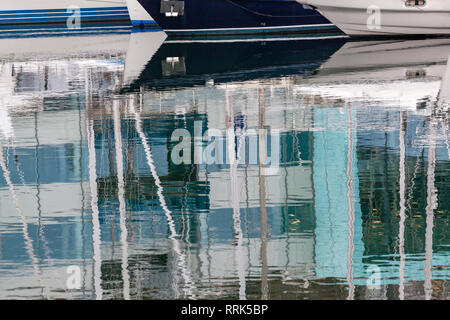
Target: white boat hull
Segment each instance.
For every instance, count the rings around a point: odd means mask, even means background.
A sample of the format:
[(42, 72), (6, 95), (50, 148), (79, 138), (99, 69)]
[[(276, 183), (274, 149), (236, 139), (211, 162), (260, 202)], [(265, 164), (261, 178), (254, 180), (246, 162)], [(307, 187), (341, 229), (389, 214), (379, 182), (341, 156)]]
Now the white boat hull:
[(348, 35), (353, 36), (370, 36), (423, 35), (446, 35), (450, 34), (450, 1), (446, 0), (427, 0), (424, 6), (405, 6), (405, 0), (296, 0), (300, 3), (311, 5)]

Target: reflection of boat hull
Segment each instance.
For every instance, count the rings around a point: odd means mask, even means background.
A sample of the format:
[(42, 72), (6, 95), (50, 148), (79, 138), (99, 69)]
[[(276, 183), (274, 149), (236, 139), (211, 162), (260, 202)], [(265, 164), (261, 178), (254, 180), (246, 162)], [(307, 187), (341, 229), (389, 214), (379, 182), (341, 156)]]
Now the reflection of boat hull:
[(168, 1), (162, 0), (138, 0), (142, 5), (155, 20), (163, 30), (170, 34), (190, 36), (213, 34), (241, 35), (246, 34), (272, 34), (313, 33), (334, 30), (339, 32), (338, 29), (316, 11), (304, 7), (293, 0), (217, 0), (213, 1), (205, 0)]
[[(109, 34), (99, 33), (93, 36), (16, 38), (0, 39), (0, 98), (0, 136), (11, 136), (12, 128), (8, 121), (11, 113), (20, 113), (35, 112), (42, 109), (44, 102), (50, 104), (52, 100), (57, 101), (54, 105), (64, 109), (67, 102), (62, 99), (58, 101), (61, 95), (73, 90), (74, 79), (84, 86), (90, 93), (106, 90), (114, 90), (122, 85), (133, 73), (140, 73), (146, 63), (166, 38), (165, 32), (160, 32), (149, 32)], [(94, 77), (88, 76), (94, 69), (97, 76), (105, 76), (101, 81)], [(24, 126), (27, 130), (30, 126)]]
[[(336, 75), (345, 73), (355, 75), (357, 72), (366, 79), (370, 78), (371, 71), (393, 68), (418, 66), (422, 65), (445, 64), (447, 60), (450, 49), (450, 39), (429, 39), (425, 40), (391, 41), (378, 41), (348, 42), (342, 49), (335, 53), (329, 61), (321, 67), (320, 74), (332, 74)], [(381, 76), (378, 80), (386, 79), (389, 77)], [(344, 80), (344, 75), (341, 80)]]
[(176, 43), (165, 42), (147, 65), (145, 69), (132, 86), (138, 86), (143, 85), (155, 88), (163, 89), (168, 87), (204, 85), (210, 83), (223, 83), (233, 81), (243, 81), (255, 79), (280, 77), (288, 75), (298, 75), (308, 73), (313, 71), (345, 43), (345, 39), (306, 40), (238, 42), (222, 42)]
[(429, 0), (425, 1), (425, 5), (413, 5), (409, 6), (405, 5), (405, 1), (379, 0), (363, 0), (359, 1), (345, 0), (297, 0), (301, 3), (306, 3), (315, 7), (326, 17), (339, 27), (343, 31), (347, 34), (353, 36), (387, 36), (410, 35), (443, 35), (450, 34), (450, 2), (447, 0)]
[(391, 41), (348, 42), (325, 63), (318, 70), (308, 81), (307, 85), (297, 87), (298, 92), (315, 96), (323, 96), (329, 99), (336, 99), (367, 101), (367, 99), (374, 101), (386, 101), (398, 107), (423, 108), (428, 101), (434, 101), (438, 96), (447, 65), (448, 55), (450, 51), (450, 39), (428, 39), (427, 40)]

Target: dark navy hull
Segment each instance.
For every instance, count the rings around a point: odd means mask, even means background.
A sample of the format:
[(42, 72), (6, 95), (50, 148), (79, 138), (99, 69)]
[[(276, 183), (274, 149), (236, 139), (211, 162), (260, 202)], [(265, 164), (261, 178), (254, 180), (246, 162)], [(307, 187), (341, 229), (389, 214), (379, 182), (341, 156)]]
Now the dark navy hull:
[[(174, 34), (190, 36), (216, 34), (259, 34), (263, 33), (272, 34), (280, 34), (328, 32), (338, 29), (325, 18), (316, 11), (305, 7), (294, 0), (195, 0), (173, 1), (168, 2), (163, 0), (138, 0), (141, 4), (164, 31), (170, 34)], [(170, 14), (170, 10), (174, 10), (174, 14)]]

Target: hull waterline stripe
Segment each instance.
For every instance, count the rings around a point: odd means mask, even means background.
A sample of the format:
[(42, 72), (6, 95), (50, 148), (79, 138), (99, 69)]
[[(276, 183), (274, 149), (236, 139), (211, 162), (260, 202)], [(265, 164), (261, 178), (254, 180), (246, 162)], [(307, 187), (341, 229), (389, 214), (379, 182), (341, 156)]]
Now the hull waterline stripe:
[(206, 29), (171, 29), (166, 31), (170, 31), (179, 32), (184, 31), (188, 32), (193, 31), (197, 32), (198, 31), (222, 31), (233, 30), (231, 31), (240, 30), (250, 30), (255, 29), (253, 30), (264, 29), (272, 29), (293, 28), (298, 28), (319, 27), (335, 27), (335, 25), (330, 23), (326, 23), (328, 24), (308, 24), (289, 26), (267, 27), (259, 27), (237, 28), (228, 28)]
[(164, 42), (168, 43), (214, 43), (249, 42), (265, 42), (272, 41), (270, 42), (279, 41), (298, 41), (300, 40), (305, 41), (314, 40), (337, 39), (345, 39), (350, 37), (346, 35), (334, 35), (332, 36), (326, 36), (304, 37), (295, 37), (297, 38), (291, 37), (260, 38), (240, 39), (218, 40), (191, 40), (193, 39), (185, 40), (170, 40), (170, 38)]
[[(0, 11), (0, 15), (3, 14), (12, 14), (16, 13), (19, 14), (24, 13), (22, 14), (33, 13), (43, 13), (52, 12), (56, 13), (61, 12), (67, 12), (67, 8), (65, 9), (41, 9), (21, 10), (16, 10)], [(102, 7), (84, 8), (80, 8), (81, 13), (82, 12), (91, 11), (96, 11), (100, 10), (107, 11), (122, 10), (126, 10), (128, 11), (127, 7), (121, 6), (123, 7)]]
[(315, 27), (313, 28), (322, 27), (336, 27), (335, 25), (331, 24), (312, 24), (308, 25), (301, 25), (285, 26), (263, 27), (258, 27), (236, 28), (222, 28), (200, 29), (167, 29), (164, 31), (169, 32), (201, 32), (222, 31), (227, 31), (252, 30), (279, 29), (287, 29), (308, 28)]

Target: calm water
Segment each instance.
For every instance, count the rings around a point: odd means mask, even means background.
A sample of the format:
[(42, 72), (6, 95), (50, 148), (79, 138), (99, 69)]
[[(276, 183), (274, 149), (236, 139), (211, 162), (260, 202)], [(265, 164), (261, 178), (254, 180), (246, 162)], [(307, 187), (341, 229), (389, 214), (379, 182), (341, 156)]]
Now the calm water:
[(162, 32), (0, 40), (0, 299), (449, 299), (450, 269), (449, 196), (450, 187), (448, 103), (450, 99), (449, 39), (372, 42), (348, 42), (344, 39), (298, 39), (192, 43), (167, 40)]

